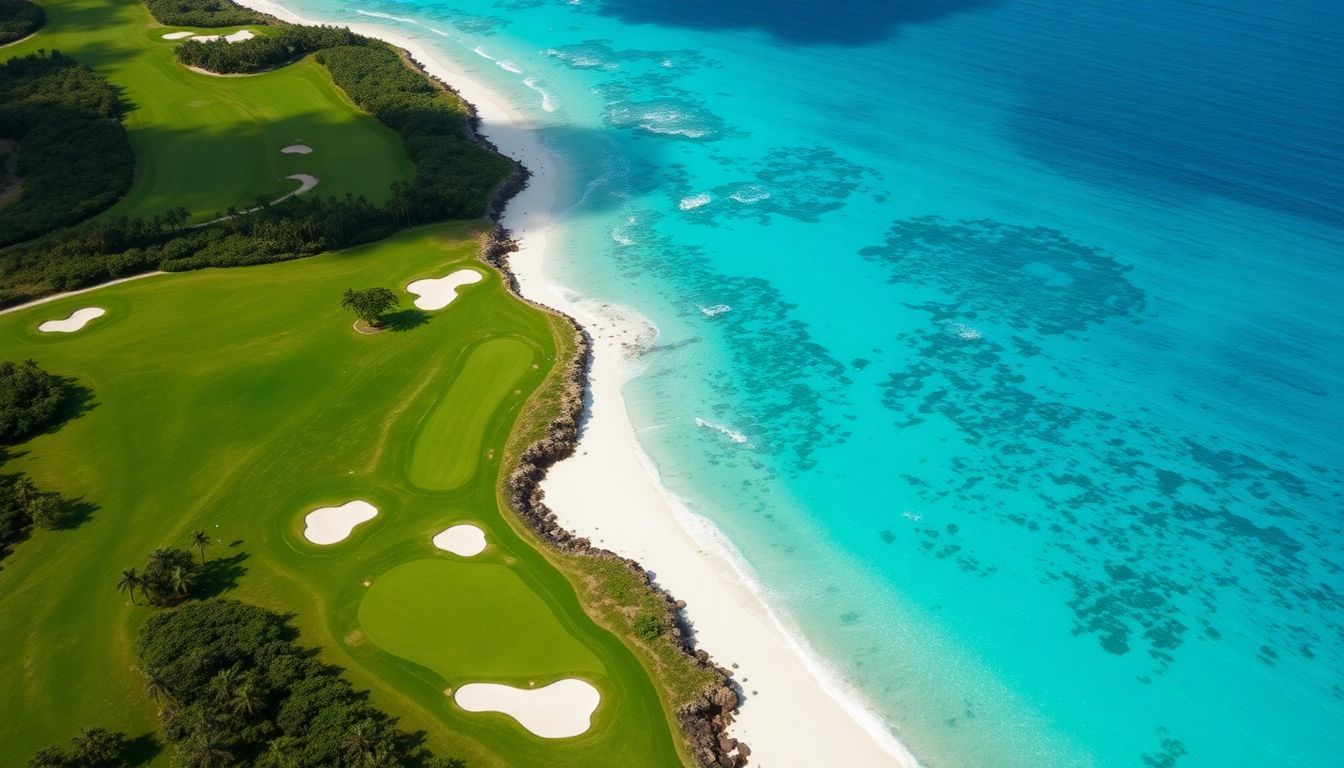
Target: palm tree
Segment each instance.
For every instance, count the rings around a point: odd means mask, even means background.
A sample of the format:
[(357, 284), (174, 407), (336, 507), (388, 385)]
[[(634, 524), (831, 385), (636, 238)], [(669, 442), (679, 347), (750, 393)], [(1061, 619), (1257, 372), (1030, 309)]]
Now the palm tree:
[(380, 742), (376, 725), (372, 720), (367, 718), (355, 725), (341, 742), (341, 746), (349, 763), (366, 764), (374, 759)]
[(252, 682), (243, 682), (234, 692), (231, 704), (234, 714), (252, 715), (261, 703), (261, 698), (253, 689)]
[(151, 674), (146, 674), (145, 693), (152, 700), (157, 702), (166, 699), (170, 701), (173, 698), (166, 684), (159, 678)]
[(240, 667), (235, 666), (222, 670), (215, 675), (211, 682), (217, 701), (222, 702), (232, 700), (238, 687), (237, 682)]
[(196, 731), (186, 745), (186, 750), (191, 759), (191, 764), (200, 768), (218, 768), (232, 761), (234, 756), (225, 749), (219, 741), (217, 736), (208, 730), (202, 729)]
[(133, 605), (137, 604), (135, 597), (135, 589), (143, 587), (143, 581), (134, 567), (123, 570), (120, 578), (117, 584), (118, 591), (128, 593)]
[(186, 571), (180, 566), (174, 566), (171, 574), (170, 581), (171, 587), (176, 595), (180, 596), (184, 596), (188, 594), (192, 578), (190, 573)]
[(212, 545), (212, 541), (208, 534), (203, 530), (195, 530), (192, 535), (192, 545), (196, 547), (200, 553), (203, 565), (206, 561), (205, 554), (205, 548)]

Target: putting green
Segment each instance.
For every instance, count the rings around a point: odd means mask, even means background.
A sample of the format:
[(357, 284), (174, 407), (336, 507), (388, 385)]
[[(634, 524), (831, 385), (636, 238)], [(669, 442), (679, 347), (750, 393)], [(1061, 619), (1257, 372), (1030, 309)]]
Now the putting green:
[[(203, 528), (216, 543), (206, 551), (223, 594), (293, 615), (303, 644), (314, 647), (408, 731), (424, 731), (430, 748), (476, 767), (680, 766), (668, 713), (644, 666), (621, 640), (591, 621), (568, 579), (512, 527), (497, 503), (501, 461), (480, 461), (490, 446), (503, 446), (529, 396), (551, 375), (564, 323), (510, 296), (498, 275), (475, 260), (482, 225), (459, 223), (411, 230), (376, 244), (292, 262), (148, 277), (0, 316), (0, 360), (36, 359), (45, 369), (73, 378), (93, 394), (84, 413), (0, 456), (0, 473), (25, 472), (39, 485), (91, 504), (86, 519), (74, 530), (36, 532), (0, 562), (0, 692), (0, 762), (20, 764), (33, 752), (96, 725), (138, 736), (157, 732), (159, 720), (134, 663), (133, 638), (152, 608), (133, 605), (114, 589), (118, 574), (161, 545), (188, 546), (190, 531)], [(461, 711), (444, 694), (445, 681), (499, 675), (580, 674), (600, 686), (604, 700), (588, 733), (558, 742), (532, 736), (509, 720)], [(404, 286), (415, 277), (478, 268), (485, 278), (445, 310), (369, 337), (355, 332), (339, 298), (347, 287)], [(417, 436), (468, 379), (474, 393), (494, 392), (495, 404), (477, 403), (472, 441), (456, 454), (473, 468), (452, 492), (427, 492), (405, 479)], [(302, 540), (302, 518), (314, 507), (366, 498), (380, 513), (341, 545), (320, 548)], [(483, 528), (491, 548), (468, 562), (436, 552), (430, 538), (462, 519)], [(85, 306), (103, 307), (108, 313), (76, 334), (41, 334), (36, 326)], [(482, 380), (503, 371), (513, 378), (507, 386)], [(174, 750), (167, 749), (151, 765), (168, 766)]]
[(521, 340), (500, 338), (483, 342), (471, 351), (462, 369), (445, 395), (440, 399), (421, 428), (415, 443), (408, 472), (411, 481), (425, 490), (451, 491), (466, 483), (476, 472), (483, 448), (482, 437), (491, 416), (502, 402), (514, 392), (517, 384), (532, 366), (534, 355), (532, 348)]
[[(148, 218), (181, 205), (197, 220), (204, 220), (231, 207), (250, 208), (258, 196), (271, 200), (297, 188), (290, 174), (307, 173), (320, 179), (313, 195), (363, 195), (377, 204), (385, 200), (394, 181), (409, 179), (414, 171), (397, 135), (357, 108), (331, 82), (324, 69), (309, 58), (270, 72), (244, 77), (221, 77), (196, 73), (176, 63), (173, 53), (179, 42), (162, 40), (163, 33), (184, 28), (158, 26), (139, 0), (41, 0), (49, 22), (33, 37), (0, 50), (0, 60), (45, 49), (58, 49), (90, 66), (122, 90), (129, 109), (125, 122), (136, 158), (136, 176), (129, 194), (103, 215)], [(310, 155), (285, 155), (280, 150), (298, 142), (314, 148)], [(234, 29), (196, 30), (216, 34)]]
[(384, 650), (428, 668), (453, 685), (474, 680), (496, 681), (535, 678), (546, 680), (565, 674), (591, 676), (606, 672), (600, 660), (570, 634), (547, 604), (510, 568), (500, 564), (427, 559), (405, 563), (374, 579), (358, 609), (359, 623), (370, 640)]

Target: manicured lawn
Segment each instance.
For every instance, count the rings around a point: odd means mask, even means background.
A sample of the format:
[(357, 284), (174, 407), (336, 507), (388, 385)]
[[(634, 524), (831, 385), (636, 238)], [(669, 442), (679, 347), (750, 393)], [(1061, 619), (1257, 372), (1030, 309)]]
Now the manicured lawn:
[[(183, 28), (158, 26), (139, 0), (41, 0), (49, 23), (32, 38), (0, 50), (0, 60), (42, 49), (58, 49), (90, 66), (122, 90), (129, 108), (126, 123), (138, 166), (131, 192), (104, 215), (150, 217), (181, 205), (200, 221), (232, 207), (250, 208), (258, 194), (270, 200), (299, 186), (285, 177), (301, 172), (315, 176), (321, 181), (313, 194), (366, 196), (377, 204), (386, 199), (391, 183), (412, 176), (411, 165), (397, 136), (349, 102), (311, 57), (271, 72), (241, 77), (222, 77), (199, 74), (177, 64), (173, 56), (177, 42), (162, 40), (162, 34)], [(313, 147), (312, 155), (282, 154), (282, 148), (298, 143)], [(235, 30), (197, 30), (212, 34)]]
[[(406, 283), (478, 264), (475, 225), (455, 224), (411, 231), (377, 244), (291, 263), (150, 277), (0, 317), (0, 359), (34, 358), (47, 370), (75, 378), (93, 393), (85, 412), (8, 453), (0, 472), (26, 471), (38, 485), (91, 503), (94, 509), (76, 530), (36, 532), (0, 564), (0, 752), (7, 766), (92, 724), (144, 735), (158, 724), (133, 661), (133, 634), (153, 609), (132, 604), (114, 589), (118, 574), (159, 545), (187, 546), (191, 530), (204, 528), (217, 542), (207, 552), (224, 594), (293, 614), (304, 644), (317, 647), (409, 731), (424, 730), (430, 747), (481, 766), (670, 766), (678, 763), (666, 713), (645, 669), (623, 643), (588, 619), (567, 579), (513, 529), (496, 505), (500, 457), (521, 408), (556, 363), (555, 320), (509, 296), (495, 273), (468, 287), (444, 311), (399, 316), (396, 330), (359, 336), (339, 302), (345, 288), (391, 286), (409, 307)], [(474, 679), (554, 679), (569, 674), (592, 681), (604, 697), (590, 733), (558, 742), (533, 737), (506, 717), (461, 712), (443, 691)], [(380, 510), (345, 541), (320, 548), (302, 538), (303, 516), (313, 508), (365, 498)], [(464, 520), (484, 528), (490, 546), (467, 560), (435, 549), (429, 539), (450, 524)], [(70, 335), (39, 333), (37, 324), (87, 306), (103, 307), (108, 314)], [(422, 451), (442, 476), (464, 478), (451, 491), (417, 482), (409, 471)]]
[(443, 491), (454, 490), (470, 479), (475, 472), (480, 458), (479, 443), (488, 425), (490, 414), (516, 390), (515, 386), (534, 365), (534, 351), (527, 343), (515, 339), (500, 338), (487, 341), (471, 350), (462, 369), (451, 387), (431, 412), (421, 429), (415, 443), (408, 472), (412, 482), (424, 489)]

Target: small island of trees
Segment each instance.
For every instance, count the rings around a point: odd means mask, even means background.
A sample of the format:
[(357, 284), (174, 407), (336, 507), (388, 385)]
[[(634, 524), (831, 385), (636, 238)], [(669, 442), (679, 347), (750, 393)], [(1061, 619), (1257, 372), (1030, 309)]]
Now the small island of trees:
[(397, 295), (385, 286), (365, 289), (347, 289), (343, 295), (341, 306), (352, 310), (360, 319), (355, 328), (363, 333), (381, 330), (384, 318), (388, 312), (398, 305)]

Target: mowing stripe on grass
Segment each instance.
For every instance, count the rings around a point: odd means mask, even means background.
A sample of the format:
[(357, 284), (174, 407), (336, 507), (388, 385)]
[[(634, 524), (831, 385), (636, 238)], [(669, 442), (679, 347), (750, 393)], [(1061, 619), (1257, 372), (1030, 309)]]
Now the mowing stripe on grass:
[(491, 417), (532, 365), (534, 357), (533, 349), (523, 341), (507, 338), (497, 338), (483, 342), (474, 348), (446, 394), (438, 401), (422, 426), (414, 444), (408, 471), (409, 479), (424, 490), (449, 491), (459, 488), (475, 475), (481, 456), (483, 434)]

